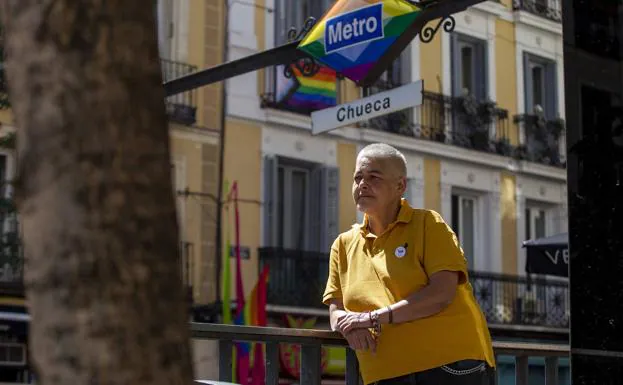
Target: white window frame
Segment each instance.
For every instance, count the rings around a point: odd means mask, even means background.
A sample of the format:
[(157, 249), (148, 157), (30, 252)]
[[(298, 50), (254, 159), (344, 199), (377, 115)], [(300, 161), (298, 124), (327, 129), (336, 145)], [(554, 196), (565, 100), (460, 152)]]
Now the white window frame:
[[(474, 220), (473, 239), (474, 245), (473, 256), (468, 256), (468, 268), (471, 270), (482, 271), (487, 270), (486, 263), (489, 260), (486, 255), (487, 249), (484, 237), (484, 227), (486, 215), (483, 197), (481, 193), (460, 188), (452, 188), (450, 199), (450, 207), (451, 209), (453, 196), (459, 196), (459, 201), (458, 205), (459, 213), (461, 217), (461, 203), (462, 199), (470, 199), (474, 201)], [(450, 209), (450, 224), (453, 224), (455, 220), (452, 210)], [(460, 228), (457, 235), (462, 248), (463, 243), (460, 237)], [(460, 226), (461, 218), (457, 219)]]
[(556, 205), (551, 203), (547, 203), (528, 199), (527, 198), (526, 202), (523, 215), (525, 215), (526, 211), (530, 211), (531, 215), (531, 218), (525, 218), (523, 222), (524, 227), (523, 231), (525, 240), (531, 239), (532, 234), (527, 234), (525, 229), (528, 219), (533, 223), (530, 223), (531, 231), (534, 232), (535, 225), (532, 214), (533, 212), (542, 211), (545, 216), (545, 232), (544, 237), (554, 235), (553, 231), (554, 227), (554, 212)]

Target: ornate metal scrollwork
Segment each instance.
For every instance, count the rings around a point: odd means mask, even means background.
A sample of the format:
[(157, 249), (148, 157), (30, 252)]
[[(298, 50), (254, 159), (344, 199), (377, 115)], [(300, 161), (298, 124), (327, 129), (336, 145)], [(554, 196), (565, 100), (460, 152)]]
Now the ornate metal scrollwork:
[(449, 33), (453, 31), (456, 25), (454, 17), (449, 15), (440, 20), (435, 27), (426, 26), (421, 30), (419, 35), (420, 39), (423, 43), (429, 43), (434, 37), (438, 30), (442, 27), (445, 32)]
[(296, 41), (301, 39), (308, 33), (309, 33), (316, 23), (316, 19), (313, 17), (308, 17), (304, 23), (304, 25), (299, 32), (293, 25), (289, 30), (287, 34), (287, 41), (290, 42)]
[[(320, 71), (320, 66), (313, 57), (307, 55), (304, 57), (298, 58), (293, 62), (291, 64), (285, 65), (283, 74), (287, 78), (292, 78), (294, 75), (294, 67), (305, 77), (310, 77), (315, 75)], [(307, 33), (309, 33), (316, 23), (316, 19), (313, 17), (308, 17), (300, 31), (293, 27), (290, 28), (287, 34), (287, 40), (290, 42), (301, 40)]]
[(320, 70), (320, 66), (312, 57), (308, 56), (303, 58), (298, 59), (292, 63), (284, 67), (284, 76), (287, 78), (291, 78), (294, 76), (294, 72), (293, 67), (297, 69), (303, 77), (311, 77), (317, 74)]

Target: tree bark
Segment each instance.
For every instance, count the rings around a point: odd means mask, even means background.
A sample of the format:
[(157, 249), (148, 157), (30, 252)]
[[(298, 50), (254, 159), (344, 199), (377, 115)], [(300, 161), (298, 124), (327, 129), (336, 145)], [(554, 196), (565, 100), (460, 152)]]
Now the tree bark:
[(155, 385), (190, 384), (192, 380), (187, 303), (182, 288), (174, 198), (172, 190), (168, 130), (152, 0), (2, 0), (6, 17), (7, 64), (10, 94), (17, 123), (18, 180), (16, 194), (23, 230), (26, 259), (26, 290), (31, 318), (30, 351), (39, 382), (45, 385), (62, 384), (144, 384)]

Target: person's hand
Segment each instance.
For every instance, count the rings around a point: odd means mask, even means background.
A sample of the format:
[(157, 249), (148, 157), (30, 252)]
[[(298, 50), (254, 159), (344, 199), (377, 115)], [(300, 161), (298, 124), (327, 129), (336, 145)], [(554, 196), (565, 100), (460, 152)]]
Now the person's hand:
[(357, 329), (366, 328), (371, 327), (371, 324), (368, 313), (365, 313), (348, 312), (338, 319), (337, 326), (337, 330), (344, 336)]
[(345, 338), (348, 342), (351, 349), (356, 350), (367, 350), (373, 353), (377, 352), (376, 351), (376, 340), (370, 330), (366, 329), (356, 329), (345, 335)]

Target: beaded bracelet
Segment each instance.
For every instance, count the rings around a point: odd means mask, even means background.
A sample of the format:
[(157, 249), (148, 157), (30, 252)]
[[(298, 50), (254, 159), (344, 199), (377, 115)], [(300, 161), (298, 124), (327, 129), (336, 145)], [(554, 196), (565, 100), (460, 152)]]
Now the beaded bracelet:
[(369, 318), (370, 318), (371, 326), (373, 333), (377, 335), (377, 336), (381, 334), (381, 326), (379, 321), (379, 317), (378, 313), (374, 312), (368, 312)]

